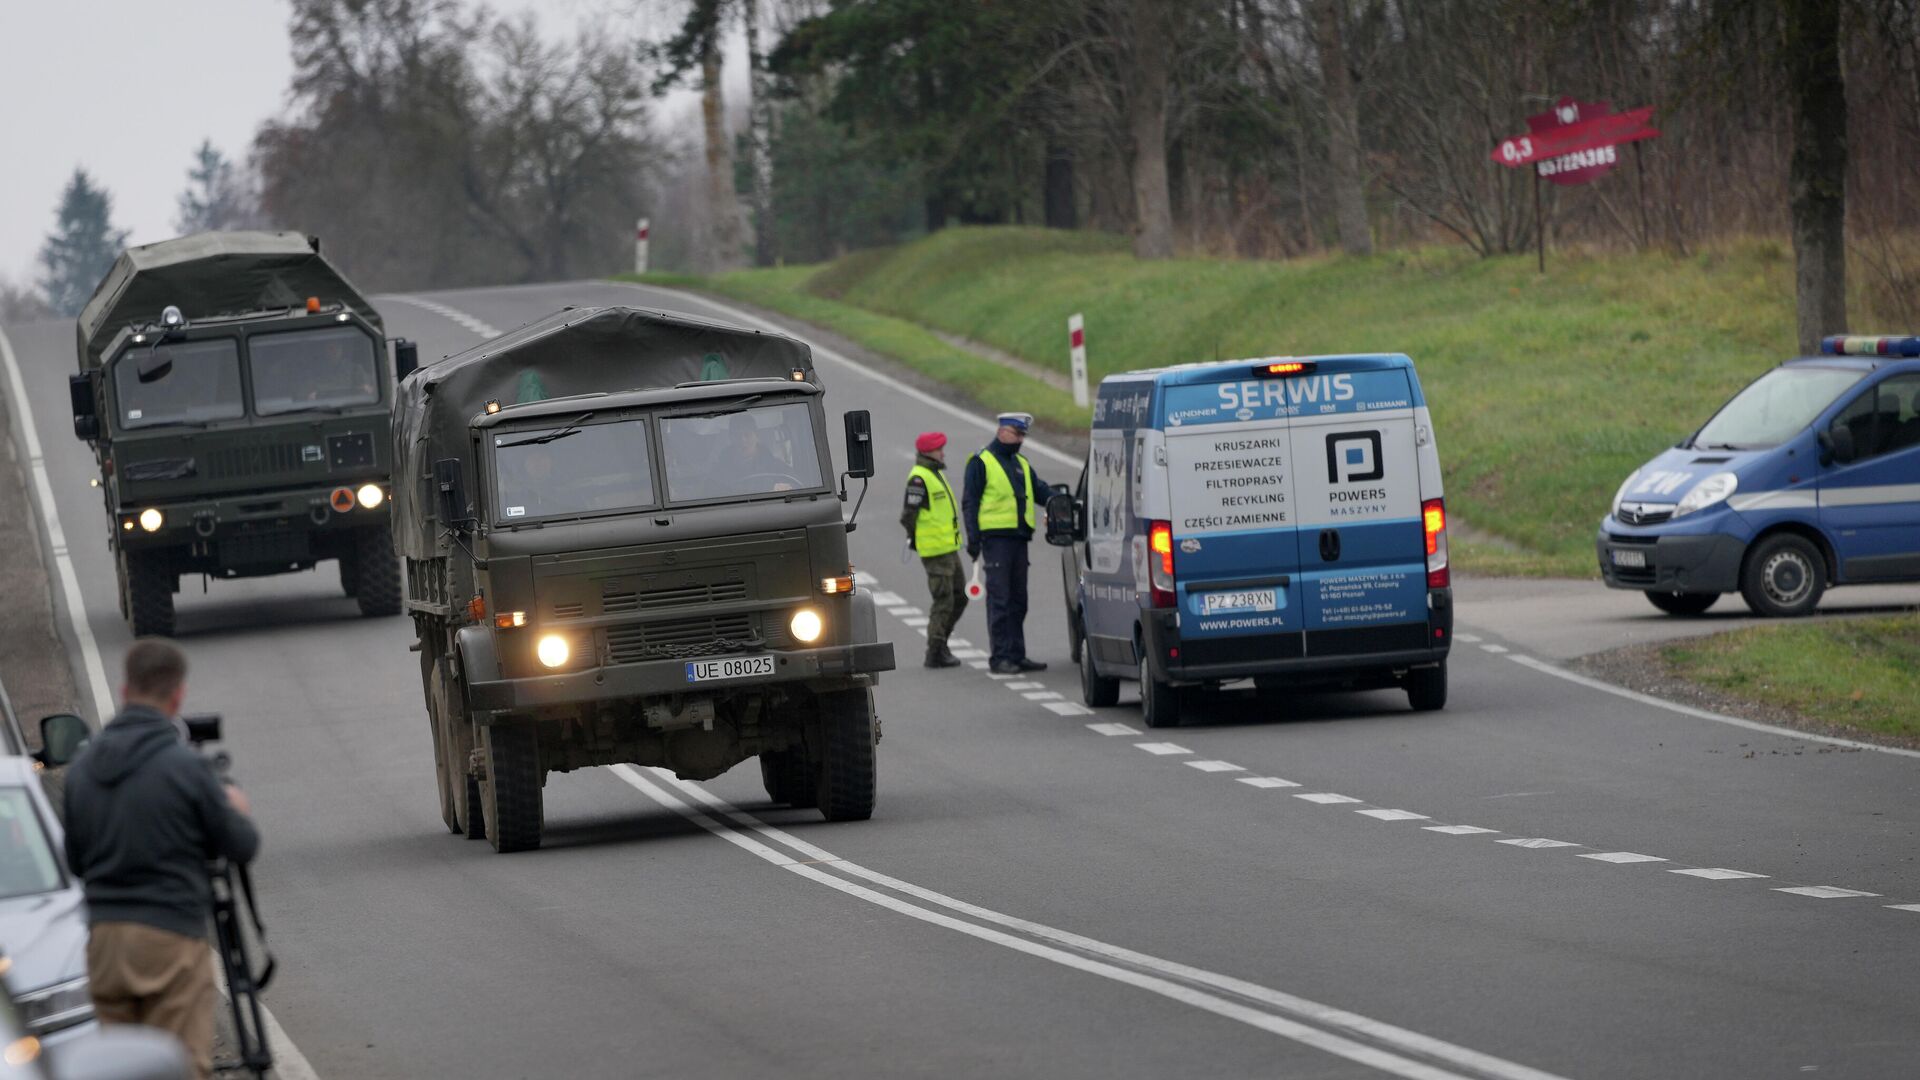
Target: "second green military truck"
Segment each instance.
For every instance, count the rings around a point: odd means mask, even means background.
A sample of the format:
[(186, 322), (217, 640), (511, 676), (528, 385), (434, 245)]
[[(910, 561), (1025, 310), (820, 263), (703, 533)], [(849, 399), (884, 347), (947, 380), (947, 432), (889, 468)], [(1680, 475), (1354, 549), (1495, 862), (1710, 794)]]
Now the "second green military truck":
[(844, 480), (873, 474), (868, 414), (845, 414), (847, 469), (837, 485), (820, 385), (807, 346), (790, 338), (665, 314), (615, 307), (564, 310), (412, 373), (394, 405), (394, 537), (406, 564), (407, 607), (414, 620), (443, 817), (450, 829), (505, 852), (538, 847), (543, 829), (543, 787), (548, 773), (621, 762), (666, 768), (687, 779), (707, 779), (756, 756), (770, 797), (839, 820), (867, 819), (875, 808), (878, 729), (871, 692), (878, 672), (894, 668), (892, 644), (878, 639), (870, 595), (856, 587), (848, 551)]
[[(400, 582), (388, 521), (390, 446), (388, 411), (395, 381), (379, 314), (319, 253), (317, 241), (295, 232), (226, 232), (202, 234), (129, 249), (119, 257), (77, 319), (79, 372), (69, 380), (75, 435), (91, 443), (98, 461), (122, 609), (136, 636), (174, 634), (176, 596), (183, 575), (235, 578), (287, 573), (336, 559), (343, 588), (369, 617), (400, 612)], [(412, 363), (413, 346), (395, 342), (399, 365)]]

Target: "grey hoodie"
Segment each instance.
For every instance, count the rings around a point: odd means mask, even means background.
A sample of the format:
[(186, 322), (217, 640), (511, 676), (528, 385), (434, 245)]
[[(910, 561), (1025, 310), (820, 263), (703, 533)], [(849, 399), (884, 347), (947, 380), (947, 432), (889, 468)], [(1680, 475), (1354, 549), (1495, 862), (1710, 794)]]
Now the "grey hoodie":
[(113, 719), (68, 770), (65, 791), (66, 826), (65, 845), (69, 866), (84, 882), (91, 923), (134, 922), (188, 936), (205, 937), (212, 911), (206, 868), (207, 859), (221, 855), (235, 862), (250, 862), (259, 848), (259, 835), (249, 819), (232, 808), (211, 765), (184, 742), (170, 720), (154, 709), (131, 705)]

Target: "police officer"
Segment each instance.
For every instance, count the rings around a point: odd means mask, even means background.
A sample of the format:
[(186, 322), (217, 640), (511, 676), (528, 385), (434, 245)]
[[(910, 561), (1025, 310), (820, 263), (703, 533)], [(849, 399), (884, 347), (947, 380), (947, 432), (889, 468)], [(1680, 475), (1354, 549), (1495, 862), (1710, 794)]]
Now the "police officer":
[(1050, 490), (1019, 451), (1033, 419), (1029, 413), (1006, 413), (999, 416), (996, 438), (968, 461), (964, 478), (962, 506), (970, 558), (984, 558), (991, 653), (990, 671), (1007, 675), (1042, 670), (1048, 665), (1028, 658), (1022, 626), (1027, 609), (1028, 546), (1036, 527), (1039, 506), (1046, 502)]
[(901, 522), (908, 534), (910, 544), (922, 559), (932, 600), (927, 632), (927, 650), (924, 666), (931, 668), (957, 667), (962, 662), (949, 651), (948, 638), (967, 604), (965, 578), (958, 553), (961, 544), (957, 501), (944, 471), (946, 436), (938, 431), (920, 434), (915, 443), (917, 454), (907, 485)]

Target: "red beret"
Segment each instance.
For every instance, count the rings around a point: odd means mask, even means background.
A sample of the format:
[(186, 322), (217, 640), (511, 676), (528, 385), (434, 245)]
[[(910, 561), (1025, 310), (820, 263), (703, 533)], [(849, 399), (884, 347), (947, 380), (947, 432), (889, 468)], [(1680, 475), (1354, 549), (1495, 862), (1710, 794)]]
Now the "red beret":
[(943, 433), (937, 432), (926, 432), (919, 435), (915, 442), (916, 451), (924, 453), (940, 449), (946, 445), (947, 439)]

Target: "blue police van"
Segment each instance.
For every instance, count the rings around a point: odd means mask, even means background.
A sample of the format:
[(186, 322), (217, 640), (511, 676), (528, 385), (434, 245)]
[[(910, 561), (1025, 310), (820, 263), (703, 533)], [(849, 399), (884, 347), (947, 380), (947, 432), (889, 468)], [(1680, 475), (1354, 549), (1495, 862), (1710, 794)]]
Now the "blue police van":
[(1432, 423), (1412, 364), (1405, 355), (1357, 355), (1214, 362), (1110, 376), (1099, 385), (1088, 458), (1074, 492), (1049, 499), (1046, 537), (1063, 551), (1072, 650), (1088, 705), (1113, 705), (1121, 681), (1138, 681), (1146, 724), (1158, 728), (1178, 723), (1183, 701), (1193, 691), (1251, 677), (1262, 691), (1295, 687), (1404, 688), (1416, 710), (1439, 709), (1445, 705), (1452, 619), (1445, 511)]
[(1823, 340), (1820, 356), (1792, 360), (1766, 373), (1735, 395), (1699, 431), (1638, 469), (1621, 486), (1597, 536), (1598, 561), (1607, 586), (1643, 591), (1654, 606), (1673, 615), (1700, 615), (1726, 593), (1739, 592), (1754, 611), (1765, 616), (1800, 616), (1813, 611), (1826, 589), (1835, 585), (1920, 581), (1920, 337), (1834, 337)]

